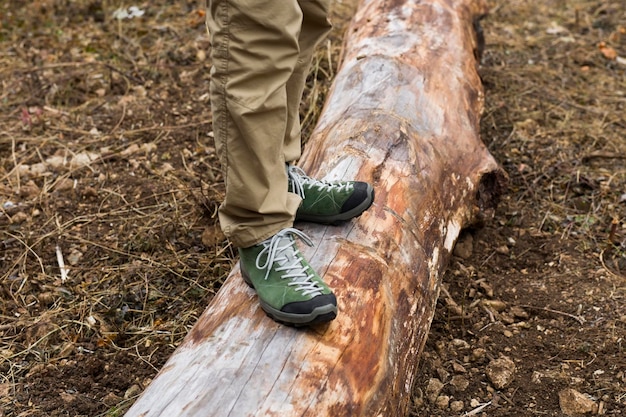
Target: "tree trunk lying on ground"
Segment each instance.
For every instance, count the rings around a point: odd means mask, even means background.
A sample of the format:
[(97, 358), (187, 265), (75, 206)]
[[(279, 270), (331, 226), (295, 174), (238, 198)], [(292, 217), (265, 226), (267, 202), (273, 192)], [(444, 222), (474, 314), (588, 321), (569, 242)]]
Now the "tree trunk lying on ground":
[(477, 71), (477, 49), (476, 22), (486, 11), (483, 0), (363, 0), (347, 33), (343, 61), (317, 128), (307, 145), (300, 164), (311, 174), (328, 179), (355, 178), (372, 182), (376, 192), (375, 204), (358, 219), (338, 227), (301, 225), (317, 246), (301, 249), (338, 296), (339, 315), (331, 324), (308, 329), (295, 329), (274, 323), (261, 311), (254, 293), (242, 280), (237, 266), (200, 319), (149, 387), (128, 412), (126, 416), (397, 416), (407, 412), (414, 376), (434, 313), (441, 278), (460, 230), (492, 210), (506, 178), (479, 138), (479, 121), (483, 106), (483, 90)]

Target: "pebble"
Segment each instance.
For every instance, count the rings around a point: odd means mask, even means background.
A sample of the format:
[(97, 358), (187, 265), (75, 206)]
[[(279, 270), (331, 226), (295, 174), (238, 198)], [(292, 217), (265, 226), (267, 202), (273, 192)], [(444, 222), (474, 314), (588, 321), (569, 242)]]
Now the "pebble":
[(54, 169), (58, 169), (62, 167), (67, 163), (67, 159), (65, 157), (58, 155), (56, 155), (49, 158), (45, 161), (47, 165)]
[(515, 306), (510, 307), (510, 312), (514, 317), (522, 319), (528, 319), (529, 315), (523, 308)]
[(74, 181), (69, 178), (61, 178), (57, 183), (55, 187), (56, 191), (66, 191), (72, 189), (74, 186)]
[(89, 166), (99, 158), (100, 158), (100, 155), (95, 153), (89, 152), (83, 152), (73, 156), (70, 163), (70, 168), (79, 168)]
[(467, 371), (464, 366), (458, 363), (454, 362), (453, 361), (452, 367), (455, 373), (466, 373)]
[(33, 164), (30, 168), (29, 173), (32, 175), (39, 176), (43, 176), (49, 173), (48, 167), (45, 163), (41, 162), (39, 163)]
[(592, 413), (596, 412), (597, 406), (594, 401), (587, 396), (573, 389), (569, 388), (559, 392), (559, 403), (561, 410), (565, 415), (570, 416)]
[(122, 398), (121, 398), (112, 392), (103, 397), (101, 401), (108, 407), (112, 407), (118, 404), (122, 401)]
[(459, 413), (460, 412), (464, 409), (464, 405), (463, 401), (452, 401), (450, 404), (450, 410), (455, 413)]
[(481, 302), (484, 306), (492, 309), (496, 311), (501, 312), (505, 310), (507, 306), (503, 301), (497, 300), (482, 300)]
[(28, 221), (28, 215), (21, 211), (19, 212), (18, 212), (11, 217), (11, 223), (18, 224), (25, 222), (27, 219)]
[(509, 358), (503, 355), (502, 357), (491, 361), (486, 368), (486, 374), (489, 379), (497, 389), (502, 389), (511, 383), (514, 378), (516, 367), (513, 361)]
[(481, 361), (485, 359), (486, 353), (485, 349), (483, 348), (477, 348), (472, 351), (472, 355), (471, 356), (474, 361)]
[(426, 390), (426, 397), (431, 403), (435, 403), (444, 385), (439, 379), (435, 378), (431, 378), (428, 383)]
[(455, 338), (450, 343), (451, 347), (455, 348), (456, 349), (469, 349), (470, 347), (469, 343), (466, 341), (461, 339)]
[(435, 404), (438, 408), (443, 409), (447, 409), (449, 405), (450, 399), (450, 397), (446, 395), (442, 395), (437, 397)]
[(82, 191), (82, 196), (86, 198), (90, 198), (97, 197), (98, 193), (98, 192), (95, 188), (90, 186), (86, 186)]
[(138, 384), (134, 384), (129, 388), (126, 391), (124, 395), (124, 399), (129, 399), (135, 397), (141, 393), (142, 389)]
[(40, 190), (38, 186), (31, 180), (25, 184), (20, 187), (19, 195), (22, 197), (27, 198), (33, 198), (40, 194)]
[(504, 245), (496, 248), (495, 251), (500, 254), (507, 255), (510, 253), (509, 247), (505, 245)]
[(76, 249), (74, 249), (68, 256), (68, 262), (72, 265), (74, 266), (78, 264), (83, 255), (83, 253)]
[(469, 385), (469, 380), (464, 377), (459, 375), (455, 375), (450, 381), (450, 385), (454, 387), (457, 391), (462, 392), (466, 390)]

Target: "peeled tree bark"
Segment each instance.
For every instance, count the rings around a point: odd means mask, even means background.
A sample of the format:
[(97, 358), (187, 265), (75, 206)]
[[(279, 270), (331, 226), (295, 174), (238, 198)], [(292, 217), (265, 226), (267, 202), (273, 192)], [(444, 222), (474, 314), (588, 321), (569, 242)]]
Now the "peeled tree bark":
[(336, 293), (340, 315), (330, 324), (307, 329), (296, 329), (273, 323), (260, 309), (255, 293), (244, 284), (237, 265), (203, 315), (148, 388), (129, 411), (126, 416), (399, 416), (407, 413), (414, 377), (435, 310), (442, 275), (461, 229), (490, 214), (505, 182), (505, 175), (481, 141), (478, 133), (484, 95), (477, 71), (476, 21), (487, 12), (483, 0), (363, 0), (346, 35), (343, 60), (316, 130), (308, 142), (300, 164), (311, 175), (328, 179), (362, 179), (375, 184), (375, 204), (359, 218), (340, 226), (300, 225), (317, 246), (301, 250)]

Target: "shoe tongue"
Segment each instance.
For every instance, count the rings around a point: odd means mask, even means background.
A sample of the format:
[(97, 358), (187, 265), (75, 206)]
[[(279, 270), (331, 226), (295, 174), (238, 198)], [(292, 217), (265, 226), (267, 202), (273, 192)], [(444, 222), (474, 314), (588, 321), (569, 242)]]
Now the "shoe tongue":
[(284, 236), (279, 239), (278, 247), (280, 251), (280, 257), (286, 257), (290, 264), (297, 259), (297, 250), (295, 247), (295, 243), (293, 237), (289, 236)]

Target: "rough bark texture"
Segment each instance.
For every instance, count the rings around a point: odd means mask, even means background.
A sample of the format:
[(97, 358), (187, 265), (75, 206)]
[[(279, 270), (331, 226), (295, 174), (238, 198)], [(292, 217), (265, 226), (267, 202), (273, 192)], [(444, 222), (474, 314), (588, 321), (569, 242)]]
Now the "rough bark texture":
[(478, 46), (475, 21), (487, 11), (483, 0), (363, 0), (347, 33), (343, 62), (317, 128), (307, 145), (301, 163), (309, 173), (329, 179), (356, 178), (373, 182), (376, 192), (375, 205), (358, 219), (338, 227), (301, 225), (317, 246), (301, 249), (339, 297), (339, 318), (328, 325), (302, 330), (279, 325), (264, 316), (252, 291), (242, 281), (237, 267), (179, 348), (126, 416), (391, 416), (406, 415), (413, 381), (438, 297), (440, 279), (460, 230), (491, 210), (504, 182), (504, 174), (485, 148), (478, 134), (484, 94), (476, 69)]

